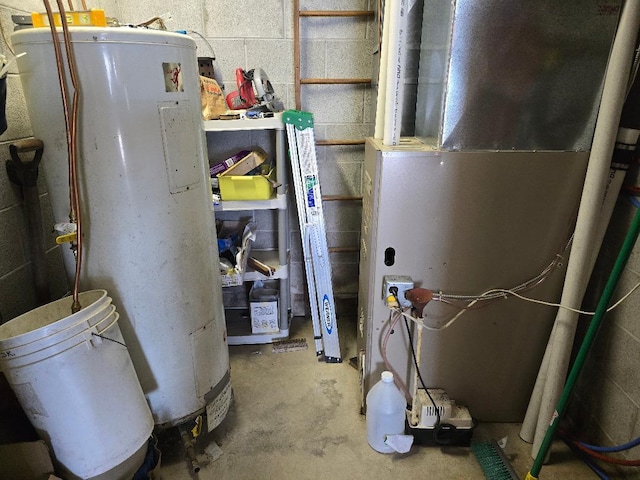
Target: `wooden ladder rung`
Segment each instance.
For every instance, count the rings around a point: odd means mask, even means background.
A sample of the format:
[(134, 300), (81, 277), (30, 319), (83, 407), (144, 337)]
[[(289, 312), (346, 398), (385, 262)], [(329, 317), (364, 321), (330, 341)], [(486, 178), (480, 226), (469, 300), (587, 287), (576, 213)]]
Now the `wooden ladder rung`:
[(298, 14), (302, 17), (370, 17), (374, 16), (375, 11), (351, 11), (321, 10), (301, 10)]
[(365, 145), (365, 139), (357, 139), (355, 140), (316, 140), (316, 146), (339, 146), (360, 145)]
[(328, 249), (330, 253), (337, 253), (348, 252), (346, 253), (353, 252), (359, 252), (359, 248), (357, 247), (329, 247), (329, 249)]
[(345, 79), (337, 78), (300, 78), (300, 84), (371, 84), (373, 80), (365, 78), (343, 78)]
[(322, 197), (323, 202), (324, 201), (362, 201), (363, 196), (358, 196), (336, 195), (328, 195)]

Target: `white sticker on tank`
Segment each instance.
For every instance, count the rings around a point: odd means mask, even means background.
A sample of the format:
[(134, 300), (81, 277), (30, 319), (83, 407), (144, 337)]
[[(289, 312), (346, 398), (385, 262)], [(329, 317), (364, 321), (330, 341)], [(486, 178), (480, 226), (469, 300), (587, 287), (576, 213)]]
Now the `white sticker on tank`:
[(183, 82), (183, 78), (182, 71), (180, 63), (164, 63), (164, 61), (162, 65), (164, 74), (165, 92), (184, 92)]
[(159, 107), (163, 148), (170, 192), (176, 194), (197, 187), (201, 180), (205, 180), (199, 153), (200, 131), (194, 121), (192, 107), (188, 101), (180, 102), (160, 102)]

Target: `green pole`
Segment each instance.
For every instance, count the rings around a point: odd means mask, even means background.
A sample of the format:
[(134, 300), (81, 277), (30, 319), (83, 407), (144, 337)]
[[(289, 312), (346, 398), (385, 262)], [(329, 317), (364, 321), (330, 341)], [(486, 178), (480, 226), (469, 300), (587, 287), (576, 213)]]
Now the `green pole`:
[(578, 377), (585, 362), (588, 353), (594, 341), (606, 313), (615, 289), (637, 240), (640, 230), (640, 209), (638, 209), (626, 236), (597, 307), (593, 318), (571, 369), (559, 401), (532, 467), (525, 480), (533, 480), (537, 479), (558, 427), (560, 419), (563, 415)]

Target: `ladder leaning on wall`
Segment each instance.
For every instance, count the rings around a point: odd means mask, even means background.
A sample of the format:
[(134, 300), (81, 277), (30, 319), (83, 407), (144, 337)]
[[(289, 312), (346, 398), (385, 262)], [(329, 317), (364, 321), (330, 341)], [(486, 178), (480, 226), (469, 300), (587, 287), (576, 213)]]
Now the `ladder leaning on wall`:
[[(295, 88), (295, 100), (296, 110), (302, 110), (302, 85), (342, 85), (371, 86), (372, 78), (301, 78), (301, 41), (300, 26), (302, 18), (316, 17), (333, 18), (352, 18), (356, 21), (366, 20), (375, 16), (375, 12), (371, 10), (300, 10), (300, 0), (294, 0), (294, 66)], [(360, 139), (327, 139), (315, 140), (315, 146), (364, 146), (364, 138)], [(362, 202), (362, 195), (326, 195), (321, 199), (325, 202)], [(329, 253), (335, 253), (350, 252), (355, 253), (359, 252), (359, 246), (339, 246), (329, 247)]]

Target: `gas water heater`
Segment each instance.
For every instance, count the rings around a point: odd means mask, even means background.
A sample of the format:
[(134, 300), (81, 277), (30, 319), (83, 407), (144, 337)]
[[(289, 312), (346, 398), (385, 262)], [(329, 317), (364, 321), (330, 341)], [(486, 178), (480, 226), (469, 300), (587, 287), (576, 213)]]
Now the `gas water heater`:
[[(170, 426), (186, 421), (207, 410), (211, 429), (225, 417), (231, 398), (228, 352), (215, 240), (214, 219), (205, 161), (195, 40), (185, 35), (147, 29), (71, 27), (70, 34), (81, 89), (78, 164), (84, 235), (84, 250), (81, 289), (106, 288), (121, 314), (120, 325), (137, 373), (157, 425)], [(68, 166), (64, 119), (51, 33), (48, 28), (18, 30), (11, 38), (16, 54), (25, 52), (18, 65), (34, 135), (45, 142), (43, 166), (55, 222), (68, 222), (69, 210)], [(63, 248), (65, 267), (71, 279), (76, 263), (70, 249)]]

